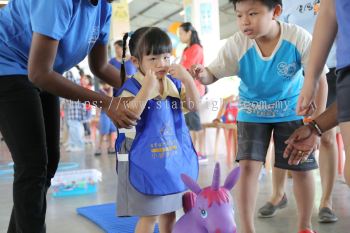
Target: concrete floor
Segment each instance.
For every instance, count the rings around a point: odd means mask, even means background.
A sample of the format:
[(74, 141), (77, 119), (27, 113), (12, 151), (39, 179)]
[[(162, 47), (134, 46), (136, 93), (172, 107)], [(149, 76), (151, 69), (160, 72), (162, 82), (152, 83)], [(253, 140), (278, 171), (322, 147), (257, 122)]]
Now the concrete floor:
[[(51, 193), (48, 194), (47, 229), (47, 233), (59, 233), (63, 232), (72, 233), (82, 233), (80, 232), (98, 233), (102, 231), (92, 223), (76, 214), (76, 208), (89, 205), (101, 204), (115, 201), (116, 193), (115, 157), (104, 154), (99, 157), (94, 157), (92, 148), (87, 147), (85, 152), (73, 153), (62, 152), (61, 162), (75, 162), (79, 163), (79, 169), (90, 168), (95, 168), (99, 170), (103, 173), (103, 180), (100, 184), (99, 189), (97, 194), (76, 197), (56, 198), (52, 197)], [(317, 209), (321, 194), (318, 172), (314, 172), (317, 180), (317, 193), (313, 218), (312, 222), (315, 230), (319, 233), (350, 233), (350, 190), (340, 178), (336, 182), (333, 199), (334, 207), (339, 218), (338, 222), (334, 224), (319, 224), (317, 221)], [(291, 180), (288, 180), (287, 191), (289, 202), (288, 207), (280, 211), (274, 218), (268, 219), (263, 219), (255, 218), (257, 233), (295, 233), (297, 224), (296, 207), (291, 187)], [(6, 232), (12, 206), (12, 183), (11, 176), (0, 176), (0, 232)], [(270, 182), (271, 178), (269, 172), (260, 180), (260, 191), (258, 197), (257, 208), (263, 205), (269, 196), (271, 188)], [(213, 159), (209, 156), (209, 164), (200, 166), (200, 175), (199, 182), (201, 186), (205, 186), (211, 183), (211, 178), (214, 165)], [(6, 147), (2, 144), (0, 147), (0, 165), (7, 164), (11, 159)], [(231, 166), (226, 165), (224, 155), (219, 156), (222, 169), (222, 180), (231, 168)]]

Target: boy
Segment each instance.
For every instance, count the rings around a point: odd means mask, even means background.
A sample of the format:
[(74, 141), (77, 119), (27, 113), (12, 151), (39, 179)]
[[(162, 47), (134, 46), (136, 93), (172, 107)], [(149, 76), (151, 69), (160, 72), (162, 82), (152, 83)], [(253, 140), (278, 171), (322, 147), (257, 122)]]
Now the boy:
[[(220, 51), (218, 57), (206, 68), (200, 65), (196, 65), (191, 68), (191, 73), (205, 84), (213, 83), (219, 78), (227, 76), (237, 75), (241, 78), (240, 91), (240, 110), (238, 114), (238, 152), (237, 159), (240, 163), (241, 173), (238, 189), (237, 202), (242, 232), (251, 233), (255, 232), (253, 220), (257, 194), (258, 177), (264, 161), (272, 132), (276, 149), (275, 167), (291, 170), (294, 181), (294, 193), (297, 203), (299, 220), (298, 225), (298, 233), (314, 233), (311, 229), (311, 219), (314, 197), (314, 181), (311, 170), (316, 169), (317, 165), (313, 154), (305, 162), (297, 165), (290, 165), (287, 160), (282, 157), (285, 146), (284, 142), (294, 130), (303, 124), (303, 117), (296, 115), (297, 100), (304, 81), (302, 73), (306, 67), (311, 41), (311, 35), (300, 27), (276, 21), (282, 10), (281, 0), (232, 0), (237, 14), (237, 21), (240, 31), (234, 34)], [(311, 114), (315, 109), (309, 108), (303, 114)], [(326, 82), (325, 75), (322, 75), (322, 83)], [(320, 85), (323, 94), (323, 85)]]
[[(333, 128), (322, 136), (319, 151), (319, 162), (322, 193), (319, 206), (318, 219), (319, 223), (335, 223), (338, 219), (332, 205), (332, 196), (337, 174), (337, 157), (338, 155), (336, 139), (336, 128)], [(310, 33), (314, 32), (314, 27), (322, 1), (306, 0), (296, 0), (292, 1), (288, 0), (283, 0), (283, 12), (279, 20), (289, 23), (292, 23), (302, 27)], [(287, 203), (287, 199), (285, 194), (286, 170), (275, 168), (273, 168), (272, 175), (272, 186), (273, 191), (269, 201), (264, 206), (259, 209), (259, 217), (266, 218), (272, 217), (276, 215), (277, 210), (284, 207), (283, 203)], [(329, 69), (329, 73), (327, 73), (328, 93), (326, 104), (327, 108), (336, 100), (336, 72), (336, 46), (334, 44), (328, 57), (326, 64)], [(323, 106), (318, 105), (318, 110), (323, 111)], [(316, 117), (318, 115), (313, 115), (312, 118)]]

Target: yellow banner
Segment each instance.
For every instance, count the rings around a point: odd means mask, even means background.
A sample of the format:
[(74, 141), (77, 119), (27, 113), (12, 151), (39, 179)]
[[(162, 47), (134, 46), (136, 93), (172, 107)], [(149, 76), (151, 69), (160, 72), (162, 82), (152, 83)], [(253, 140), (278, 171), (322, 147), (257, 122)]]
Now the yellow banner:
[(112, 4), (112, 12), (111, 39), (113, 43), (116, 39), (121, 39), (123, 36), (123, 34), (130, 31), (130, 25), (129, 12), (128, 1), (126, 0), (121, 0)]
[(115, 3), (113, 3), (113, 10), (112, 17), (113, 21), (120, 22), (129, 22), (129, 14), (128, 1), (126, 0), (120, 0), (119, 2)]

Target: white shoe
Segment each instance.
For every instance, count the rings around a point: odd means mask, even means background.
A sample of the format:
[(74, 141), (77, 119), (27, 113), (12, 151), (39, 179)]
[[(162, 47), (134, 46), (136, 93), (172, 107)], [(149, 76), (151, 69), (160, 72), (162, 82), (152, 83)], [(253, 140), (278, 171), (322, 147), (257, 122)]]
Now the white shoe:
[(66, 148), (66, 152), (79, 152), (84, 150), (84, 148), (74, 146), (70, 146)]
[(207, 164), (208, 162), (208, 157), (205, 155), (198, 155), (198, 160), (199, 164)]

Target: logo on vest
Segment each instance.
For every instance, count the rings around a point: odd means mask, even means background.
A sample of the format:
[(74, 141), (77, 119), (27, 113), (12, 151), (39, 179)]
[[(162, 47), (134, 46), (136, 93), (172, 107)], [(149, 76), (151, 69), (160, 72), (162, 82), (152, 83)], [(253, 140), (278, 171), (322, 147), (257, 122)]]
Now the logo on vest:
[[(176, 152), (178, 147), (177, 146), (177, 141), (175, 140), (159, 140), (161, 141), (157, 143), (153, 143), (150, 145), (151, 149), (152, 157), (155, 158), (162, 158), (170, 156), (175, 155)], [(161, 138), (174, 135), (170, 122), (166, 123), (164, 123), (160, 129), (160, 132), (159, 132), (162, 137)]]

